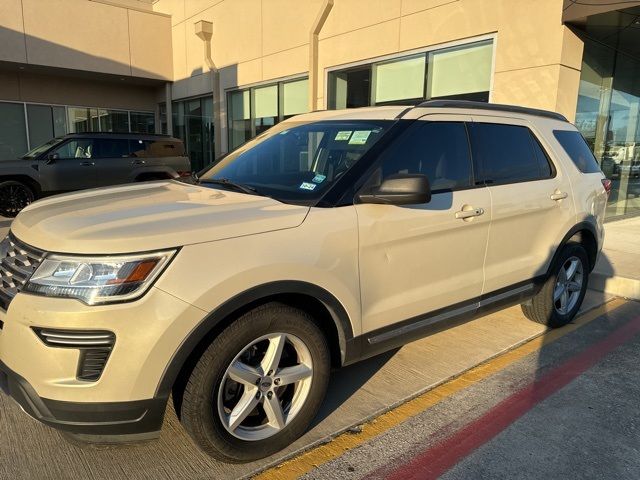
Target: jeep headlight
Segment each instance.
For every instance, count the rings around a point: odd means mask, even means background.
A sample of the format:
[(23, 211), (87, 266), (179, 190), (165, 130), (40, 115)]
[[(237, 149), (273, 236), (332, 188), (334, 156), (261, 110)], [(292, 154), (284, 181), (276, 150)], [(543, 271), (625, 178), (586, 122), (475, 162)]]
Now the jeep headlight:
[(36, 270), (25, 286), (23, 291), (46, 296), (78, 299), (89, 305), (127, 301), (139, 298), (152, 284), (175, 254), (175, 250), (144, 254), (105, 256), (72, 256), (53, 254), (47, 256)]

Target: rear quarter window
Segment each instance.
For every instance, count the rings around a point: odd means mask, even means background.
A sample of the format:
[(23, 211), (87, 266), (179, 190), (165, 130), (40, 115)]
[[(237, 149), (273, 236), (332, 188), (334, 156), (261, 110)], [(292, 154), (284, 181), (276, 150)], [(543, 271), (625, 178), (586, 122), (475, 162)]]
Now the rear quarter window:
[(185, 156), (184, 143), (170, 140), (130, 140), (131, 155), (137, 157), (157, 158), (168, 157), (176, 157)]
[(600, 173), (601, 170), (592, 152), (583, 137), (578, 131), (560, 130), (554, 130), (553, 134), (567, 154), (579, 170), (583, 173)]

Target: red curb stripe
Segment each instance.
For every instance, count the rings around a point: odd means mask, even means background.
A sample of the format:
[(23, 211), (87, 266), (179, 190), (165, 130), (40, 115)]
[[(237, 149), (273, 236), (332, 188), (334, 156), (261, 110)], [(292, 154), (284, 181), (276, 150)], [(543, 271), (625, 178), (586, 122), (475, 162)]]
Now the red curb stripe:
[[(640, 317), (637, 317), (619, 328), (602, 340), (552, 370), (526, 387), (508, 397), (479, 418), (465, 426), (441, 442), (414, 457), (410, 462), (386, 475), (388, 480), (403, 480), (418, 479), (423, 480), (436, 479), (472, 452), (489, 441), (542, 401), (568, 384), (597, 363), (611, 351), (627, 342), (640, 332)], [(375, 471), (367, 477), (380, 477), (383, 472), (379, 470), (377, 476)]]

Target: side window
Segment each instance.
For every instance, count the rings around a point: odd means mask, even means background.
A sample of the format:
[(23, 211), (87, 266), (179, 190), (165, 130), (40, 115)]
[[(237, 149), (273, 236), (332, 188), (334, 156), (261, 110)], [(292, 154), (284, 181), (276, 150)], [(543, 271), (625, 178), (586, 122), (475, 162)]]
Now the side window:
[(579, 170), (583, 173), (599, 173), (601, 170), (592, 152), (589, 148), (586, 142), (582, 136), (578, 131), (560, 130), (554, 130), (553, 134), (567, 154)]
[(94, 158), (94, 139), (86, 139), (76, 139), (68, 141), (53, 151), (52, 153), (57, 153), (61, 159), (78, 158)]
[(381, 179), (393, 174), (402, 173), (423, 174), (428, 177), (432, 192), (446, 191), (469, 187), (472, 181), (471, 161), (466, 130), (464, 123), (460, 122), (417, 121), (384, 153), (381, 165), (383, 171), (376, 173)]
[(129, 141), (130, 155), (136, 157), (176, 157), (185, 155), (184, 144), (180, 142), (164, 140), (141, 140), (137, 139)]
[(540, 173), (542, 178), (551, 178), (554, 174), (554, 170), (551, 163), (549, 157), (540, 143), (532, 132), (529, 132), (531, 139), (534, 152), (539, 165)]
[(472, 123), (470, 127), (471, 138), (476, 176), (476, 183), (498, 184), (513, 183), (551, 177), (551, 168), (546, 160), (546, 168), (538, 154), (546, 157), (542, 151), (536, 153), (536, 148), (541, 148), (527, 127), (513, 125), (482, 123)]
[(125, 158), (130, 156), (129, 147), (129, 141), (126, 139), (108, 139), (102, 138), (95, 140), (95, 152), (96, 158)]

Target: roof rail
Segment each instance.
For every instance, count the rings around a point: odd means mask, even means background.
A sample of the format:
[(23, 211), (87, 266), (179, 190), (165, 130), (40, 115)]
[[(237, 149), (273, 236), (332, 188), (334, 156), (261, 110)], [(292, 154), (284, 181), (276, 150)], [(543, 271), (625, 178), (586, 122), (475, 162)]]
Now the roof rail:
[(440, 108), (449, 108), (472, 109), (518, 113), (544, 117), (567, 122), (569, 121), (561, 114), (555, 112), (544, 110), (512, 105), (498, 104), (475, 101), (463, 100), (429, 100), (417, 104), (416, 107)]

